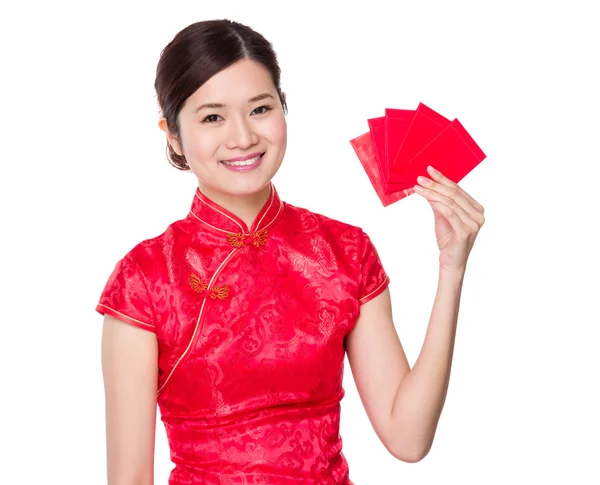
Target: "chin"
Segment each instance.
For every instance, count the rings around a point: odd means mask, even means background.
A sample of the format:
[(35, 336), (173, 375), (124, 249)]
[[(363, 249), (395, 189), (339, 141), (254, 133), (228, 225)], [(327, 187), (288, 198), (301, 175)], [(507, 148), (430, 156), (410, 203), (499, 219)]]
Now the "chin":
[(203, 181), (199, 179), (200, 185), (207, 189), (207, 192), (218, 193), (230, 196), (248, 196), (256, 194), (268, 187), (271, 181), (272, 177), (264, 176), (262, 177), (222, 177), (217, 180)]
[(271, 182), (278, 170), (260, 170), (260, 168), (267, 168), (265, 167), (261, 167), (254, 173), (250, 173), (238, 174), (242, 176), (227, 177), (221, 180), (221, 187), (229, 192), (233, 195), (249, 195), (257, 193), (269, 186)]
[(252, 195), (260, 192), (270, 185), (272, 178), (265, 177), (260, 179), (254, 180), (242, 180), (230, 181), (224, 188), (232, 195), (237, 195), (241, 196), (246, 195)]

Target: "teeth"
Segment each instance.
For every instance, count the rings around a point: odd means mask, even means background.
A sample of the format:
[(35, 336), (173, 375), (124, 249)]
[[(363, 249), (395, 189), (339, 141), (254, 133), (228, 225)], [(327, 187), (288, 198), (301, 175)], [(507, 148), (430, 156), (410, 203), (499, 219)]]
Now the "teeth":
[(259, 156), (243, 161), (229, 162), (231, 161), (222, 161), (225, 165), (232, 166), (248, 166), (253, 164), (261, 157)]

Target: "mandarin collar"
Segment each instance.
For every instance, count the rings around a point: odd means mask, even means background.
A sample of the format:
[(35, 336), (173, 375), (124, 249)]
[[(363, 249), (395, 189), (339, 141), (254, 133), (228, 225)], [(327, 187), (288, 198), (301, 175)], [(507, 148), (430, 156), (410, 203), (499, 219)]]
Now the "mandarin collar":
[(283, 204), (272, 182), (270, 183), (271, 191), (270, 196), (258, 214), (250, 228), (247, 227), (246, 223), (237, 216), (223, 207), (213, 201), (203, 194), (197, 186), (190, 211), (188, 216), (193, 219), (212, 229), (228, 235), (234, 234), (249, 235), (264, 230), (274, 222), (281, 212), (283, 208)]

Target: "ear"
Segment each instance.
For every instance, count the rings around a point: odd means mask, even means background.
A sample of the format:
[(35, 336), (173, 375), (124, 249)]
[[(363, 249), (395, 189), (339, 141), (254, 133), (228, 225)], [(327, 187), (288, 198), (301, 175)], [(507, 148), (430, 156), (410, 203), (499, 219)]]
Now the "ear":
[(168, 129), (167, 121), (165, 117), (160, 117), (158, 124), (160, 129), (165, 132), (168, 142), (171, 146), (177, 155), (182, 156), (183, 154), (179, 141), (176, 135), (172, 134)]

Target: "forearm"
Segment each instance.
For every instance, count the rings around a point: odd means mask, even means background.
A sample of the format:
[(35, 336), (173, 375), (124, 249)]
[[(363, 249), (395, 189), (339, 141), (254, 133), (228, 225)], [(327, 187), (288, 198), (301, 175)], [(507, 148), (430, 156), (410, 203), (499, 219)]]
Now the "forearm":
[(427, 454), (431, 446), (446, 397), (450, 374), (464, 273), (456, 273), (440, 270), (438, 287), (425, 338), (420, 354), (413, 367), (404, 377), (398, 387), (391, 412), (391, 422), (399, 441), (402, 456), (409, 456), (418, 461)]

